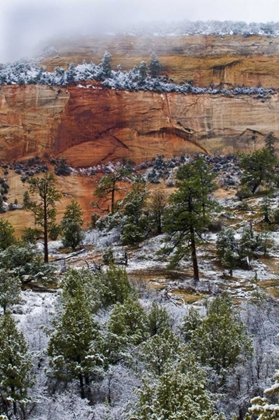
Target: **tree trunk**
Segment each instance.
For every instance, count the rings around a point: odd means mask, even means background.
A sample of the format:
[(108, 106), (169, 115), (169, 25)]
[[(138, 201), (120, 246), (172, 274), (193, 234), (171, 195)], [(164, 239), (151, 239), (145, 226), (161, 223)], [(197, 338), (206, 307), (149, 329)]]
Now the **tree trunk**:
[(81, 374), (79, 375), (80, 389), (80, 394), (82, 399), (86, 398), (85, 397), (84, 384), (83, 375)]
[(114, 209), (115, 193), (115, 181), (113, 181), (112, 188), (111, 204), (111, 213), (114, 214)]
[(162, 234), (162, 216), (160, 213), (157, 217), (157, 233), (158, 235)]
[[(13, 413), (15, 417), (17, 414), (17, 407), (16, 402), (17, 401), (13, 400)], [(15, 387), (13, 386), (11, 386), (12, 395), (14, 395), (15, 391)]]
[(194, 281), (199, 281), (199, 272), (197, 258), (196, 251), (195, 234), (194, 229), (191, 225), (190, 230), (190, 241), (191, 255), (193, 268), (194, 276)]
[(13, 410), (15, 417), (17, 414), (17, 408), (16, 403), (17, 402), (13, 401)]
[(48, 225), (47, 212), (47, 208), (46, 197), (44, 197), (44, 228), (43, 226), (44, 232), (43, 231), (44, 237), (44, 262), (47, 263), (49, 262), (48, 255)]

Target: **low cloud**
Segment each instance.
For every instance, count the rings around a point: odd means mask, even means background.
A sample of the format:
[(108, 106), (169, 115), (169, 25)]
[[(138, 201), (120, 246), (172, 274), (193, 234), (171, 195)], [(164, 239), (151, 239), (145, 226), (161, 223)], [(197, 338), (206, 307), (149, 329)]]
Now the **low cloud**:
[(208, 0), (110, 0), (82, 0), (78, 2), (71, 0), (2, 0), (0, 22), (0, 62), (12, 61), (23, 57), (32, 55), (36, 49), (47, 43), (48, 39), (64, 35), (87, 34), (99, 32), (115, 31), (128, 25), (149, 21), (180, 21), (185, 19), (190, 20), (240, 20), (249, 22), (254, 21), (271, 21), (279, 10), (278, 0), (266, 0), (259, 5), (256, 0), (215, 0), (208, 2)]

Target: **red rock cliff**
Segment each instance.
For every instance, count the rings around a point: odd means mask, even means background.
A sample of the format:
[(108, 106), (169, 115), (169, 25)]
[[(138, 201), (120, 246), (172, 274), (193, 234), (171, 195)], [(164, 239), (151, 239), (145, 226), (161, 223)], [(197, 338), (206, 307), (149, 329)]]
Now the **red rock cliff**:
[(47, 153), (54, 156), (65, 156), (73, 166), (88, 166), (112, 160), (120, 160), (123, 156), (138, 163), (162, 153), (167, 157), (180, 154), (201, 151), (212, 154), (234, 152), (240, 150), (251, 150), (262, 146), (265, 135), (272, 130), (279, 137), (278, 119), (279, 115), (278, 95), (271, 95), (267, 98), (256, 99), (251, 96), (189, 95), (143, 92), (133, 92), (109, 90), (97, 85), (93, 88), (75, 87), (58, 89), (53, 87), (28, 85), (28, 86), (8, 86), (0, 88), (0, 160), (7, 161), (30, 155)]

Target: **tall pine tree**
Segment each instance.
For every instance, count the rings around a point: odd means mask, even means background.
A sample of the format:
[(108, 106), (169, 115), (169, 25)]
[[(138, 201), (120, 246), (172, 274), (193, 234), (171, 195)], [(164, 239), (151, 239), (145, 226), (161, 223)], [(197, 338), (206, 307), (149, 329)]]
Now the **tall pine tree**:
[(26, 405), (32, 401), (28, 396), (28, 390), (34, 385), (35, 381), (31, 371), (32, 367), (31, 356), (28, 351), (28, 347), (22, 333), (18, 331), (15, 322), (8, 311), (0, 320), (0, 400), (0, 408), (1, 412), (10, 418), (13, 414), (17, 419), (17, 415), (24, 414)]
[(100, 339), (100, 335), (97, 325), (92, 318), (91, 306), (87, 295), (80, 282), (77, 281), (69, 296), (68, 290), (64, 297), (62, 310), (53, 321), (54, 329), (51, 335), (48, 347), (48, 354), (50, 358), (50, 367), (49, 376), (57, 378), (59, 380), (67, 383), (75, 379), (79, 381), (80, 395), (83, 398), (90, 394), (90, 383), (98, 373), (103, 363), (103, 357), (98, 351)]
[[(178, 187), (177, 191), (171, 195), (169, 200), (170, 206), (165, 213), (164, 222), (164, 230), (168, 235), (167, 239), (168, 244), (162, 251), (166, 253), (173, 253), (171, 260), (171, 267), (175, 267), (177, 263), (190, 253), (192, 262), (194, 280), (199, 281), (199, 274), (197, 254), (197, 246), (209, 223), (213, 212), (216, 208), (216, 203), (209, 195), (214, 190), (213, 176), (211, 171), (204, 162), (198, 161), (183, 166), (178, 169), (176, 186)], [(207, 183), (204, 179), (208, 179)]]
[(78, 245), (83, 241), (84, 235), (82, 228), (83, 223), (81, 207), (76, 200), (72, 200), (70, 204), (66, 208), (61, 222), (62, 234), (62, 242), (65, 247), (70, 246), (74, 251)]
[[(48, 263), (48, 239), (50, 231), (55, 227), (56, 213), (56, 202), (60, 200), (61, 196), (60, 192), (56, 188), (54, 175), (50, 174), (46, 174), (43, 178), (31, 178), (30, 183), (29, 192), (24, 194), (24, 205), (26, 209), (32, 212), (34, 216), (35, 224), (42, 228), (44, 244), (44, 261)], [(30, 198), (30, 194), (38, 198), (35, 202)]]

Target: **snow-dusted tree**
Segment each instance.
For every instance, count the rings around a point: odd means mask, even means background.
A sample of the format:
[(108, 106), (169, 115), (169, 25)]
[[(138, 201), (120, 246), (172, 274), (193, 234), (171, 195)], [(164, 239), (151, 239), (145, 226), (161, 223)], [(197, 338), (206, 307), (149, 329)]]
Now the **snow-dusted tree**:
[(193, 333), (198, 327), (202, 323), (202, 319), (200, 315), (197, 311), (197, 310), (192, 307), (189, 310), (188, 315), (184, 317), (183, 322), (180, 328), (180, 330), (185, 341), (185, 342), (189, 342), (192, 338)]
[(138, 345), (148, 337), (147, 315), (144, 309), (135, 298), (130, 297), (122, 304), (116, 303), (111, 312), (110, 317), (107, 323), (107, 333), (105, 339), (105, 353), (111, 363), (115, 363), (123, 359), (129, 358), (131, 355), (128, 349)]
[(252, 224), (244, 228), (241, 236), (239, 240), (239, 251), (241, 262), (251, 258), (259, 253), (264, 253), (265, 255), (268, 253), (268, 249), (273, 246), (273, 241), (271, 236), (268, 230), (264, 229), (263, 231), (258, 233), (253, 230)]
[(28, 347), (22, 333), (18, 331), (14, 320), (8, 310), (0, 319), (0, 400), (0, 408), (1, 412), (11, 418), (25, 418), (24, 414), (26, 406), (32, 401), (28, 396), (28, 391), (35, 383), (34, 377), (31, 373), (32, 365), (31, 360), (31, 356), (28, 351)]
[(71, 296), (67, 292), (61, 309), (53, 321), (54, 329), (51, 334), (47, 352), (50, 358), (50, 369), (48, 375), (66, 383), (74, 379), (78, 379), (81, 398), (84, 398), (90, 394), (90, 384), (94, 378), (98, 377), (102, 371), (102, 366), (104, 361), (103, 356), (99, 351), (100, 339), (100, 335), (97, 323), (92, 318), (92, 313), (90, 304), (90, 300), (79, 281), (71, 291)]
[(87, 296), (88, 298), (92, 313), (97, 312), (100, 308), (104, 309), (118, 302), (123, 303), (130, 296), (135, 298), (135, 291), (128, 278), (126, 271), (123, 269), (114, 265), (110, 265), (106, 270), (98, 271), (94, 273), (87, 269), (76, 270), (74, 269), (68, 269), (65, 274), (62, 281), (63, 293), (63, 298), (72, 297), (78, 288), (82, 288)]
[(111, 77), (111, 63), (112, 57), (110, 53), (106, 51), (104, 54), (101, 64), (103, 72), (104, 77), (108, 78)]
[(269, 149), (269, 151), (271, 155), (275, 155), (275, 150), (274, 146), (275, 142), (277, 139), (275, 136), (273, 132), (269, 132), (265, 138), (265, 146), (268, 151)]
[(135, 244), (143, 240), (146, 236), (149, 230), (150, 226), (149, 222), (150, 222), (148, 215), (145, 211), (147, 204), (147, 200), (149, 193), (144, 182), (141, 178), (132, 184), (132, 189), (127, 194), (120, 204), (120, 213), (122, 217), (122, 224), (121, 222), (122, 233), (121, 237), (124, 244)]
[(21, 283), (19, 279), (8, 272), (6, 270), (0, 269), (0, 305), (3, 309), (3, 310), (5, 314), (7, 307), (15, 304), (19, 302), (20, 301), (21, 287)]
[(122, 305), (118, 301), (112, 311), (108, 323), (108, 329), (111, 333), (115, 334), (120, 337), (124, 338), (127, 343), (135, 344), (136, 345), (143, 341), (147, 336), (148, 329), (147, 326), (147, 316), (145, 311), (138, 301), (131, 297), (127, 298)]
[[(120, 190), (119, 183), (122, 181), (131, 179), (132, 174), (131, 169), (128, 165), (123, 165), (118, 169), (103, 177), (101, 179), (95, 191), (94, 192), (94, 196), (105, 202), (109, 201), (108, 212), (114, 213), (115, 207), (116, 193)], [(92, 205), (99, 208), (98, 202), (93, 202)]]
[(110, 264), (107, 270), (95, 274), (94, 279), (94, 283), (95, 293), (99, 302), (100, 302), (101, 307), (106, 308), (118, 302), (121, 304), (124, 304), (125, 300), (131, 297), (135, 297), (135, 291), (132, 285), (129, 280), (126, 270), (120, 267)]
[(155, 301), (153, 301), (152, 304), (150, 312), (148, 314), (148, 323), (149, 331), (151, 336), (158, 335), (160, 335), (164, 333), (166, 329), (169, 329), (170, 325), (170, 319), (167, 311)]
[(159, 335), (153, 335), (152, 337), (140, 344), (136, 350), (134, 360), (136, 360), (135, 364), (135, 368), (141, 370), (143, 365), (145, 370), (151, 374), (158, 376), (162, 375), (169, 366), (170, 363), (175, 361), (186, 351), (186, 347), (181, 344), (179, 338), (169, 329), (171, 328), (167, 328)]
[(147, 63), (144, 61), (143, 60), (140, 64), (139, 69), (140, 79), (140, 83), (143, 83), (147, 77), (148, 71)]
[(72, 62), (71, 62), (68, 67), (68, 68), (65, 73), (65, 83), (68, 85), (74, 84), (75, 80), (76, 73), (75, 64)]
[(155, 78), (155, 77), (159, 76), (161, 69), (161, 64), (155, 52), (152, 52), (151, 56), (150, 57), (150, 61), (149, 68), (151, 77)]
[[(263, 395), (263, 391), (267, 386), (267, 379), (272, 377), (277, 367), (277, 347), (278, 349), (277, 337), (279, 326), (279, 308), (274, 303), (273, 299), (256, 296), (249, 301), (245, 300), (242, 304), (242, 318), (251, 337), (252, 337), (254, 350), (253, 357), (249, 360), (246, 374), (242, 375), (241, 382), (246, 381), (249, 385), (239, 390), (242, 401), (245, 394), (247, 392), (246, 400), (249, 406), (250, 399), (256, 395)], [(275, 397), (272, 397), (272, 402), (275, 402)]]
[(237, 242), (235, 238), (235, 234), (233, 229), (229, 228), (228, 229), (224, 229), (218, 234), (217, 239), (216, 245), (217, 253), (222, 265), (229, 270), (230, 276), (234, 275), (233, 274), (233, 270), (239, 265), (240, 258), (239, 253), (239, 247)]
[[(60, 200), (61, 196), (60, 192), (57, 190), (54, 176), (51, 174), (46, 174), (41, 178), (32, 178), (30, 181), (29, 193), (24, 197), (24, 207), (28, 210), (33, 213), (35, 222), (35, 224), (41, 227), (42, 229), (44, 244), (44, 261), (48, 264), (48, 239), (50, 231), (54, 227), (56, 218), (56, 202)], [(30, 194), (38, 198), (38, 200), (34, 201), (30, 198)]]
[(4, 250), (5, 249), (14, 243), (15, 243), (16, 240), (14, 234), (14, 229), (10, 222), (6, 221), (7, 220), (0, 219), (0, 250)]
[(82, 230), (83, 221), (82, 214), (82, 210), (80, 204), (76, 200), (72, 200), (70, 204), (66, 208), (61, 222), (62, 236), (62, 242), (65, 247), (71, 247), (74, 251), (78, 245), (80, 245), (84, 238), (84, 234)]
[(179, 420), (225, 420), (222, 414), (218, 415), (214, 409), (214, 401), (213, 396), (206, 390), (206, 377), (205, 373), (195, 361), (193, 356), (186, 355), (174, 363), (170, 364), (163, 374), (156, 379), (147, 375), (142, 378), (142, 387), (137, 391), (139, 399), (127, 417), (130, 420), (147, 420), (154, 419), (168, 420), (172, 419)]
[(62, 158), (55, 159), (55, 164), (54, 171), (56, 175), (61, 176), (69, 176), (71, 173), (71, 167), (68, 165), (65, 157), (60, 157)]
[(271, 224), (272, 215), (271, 200), (270, 196), (266, 196), (264, 197), (263, 197), (260, 209), (260, 211), (263, 223), (267, 226), (267, 225)]
[(247, 186), (250, 190), (252, 194), (256, 194), (255, 193), (259, 187), (265, 185), (269, 187), (274, 183), (274, 179), (275, 167), (277, 163), (277, 157), (273, 154), (272, 154), (268, 148), (264, 148), (260, 150), (257, 150), (248, 154), (243, 154), (240, 159), (240, 167), (243, 171), (241, 179), (241, 186)]
[(22, 243), (17, 243), (19, 244), (12, 245), (0, 253), (0, 268), (4, 269), (20, 279), (22, 283), (27, 283), (33, 281), (38, 281), (44, 283), (55, 280), (55, 276), (54, 274), (55, 268), (52, 264), (44, 264), (42, 255), (35, 246)]
[(223, 295), (214, 299), (209, 306), (207, 315), (193, 332), (190, 345), (196, 354), (200, 362), (205, 366), (209, 366), (219, 375), (222, 382), (227, 373), (237, 365), (242, 360), (246, 359), (252, 355), (252, 346), (251, 341), (246, 331), (244, 326), (234, 313), (231, 301), (227, 295)]
[(43, 402), (36, 405), (34, 410), (32, 412), (32, 419), (49, 420), (61, 420), (65, 419), (70, 420), (94, 420), (108, 420), (108, 417), (94, 416), (94, 408), (88, 404), (88, 399), (83, 399), (76, 393), (73, 388), (63, 390), (63, 392), (48, 396), (47, 394), (44, 395)]
[(177, 175), (177, 191), (172, 194), (169, 199), (170, 205), (165, 214), (164, 221), (164, 230), (168, 235), (166, 239), (166, 245), (162, 250), (163, 253), (172, 254), (170, 266), (176, 267), (177, 263), (184, 258), (190, 253), (192, 262), (194, 280), (199, 280), (199, 274), (197, 254), (197, 246), (203, 234), (209, 223), (213, 213), (216, 208), (216, 203), (210, 196), (212, 189), (211, 183), (205, 183), (198, 164), (187, 164), (179, 168)]
[[(247, 416), (247, 420), (249, 419), (266, 420), (274, 420), (279, 418), (279, 371), (277, 371), (275, 375), (275, 384), (269, 388), (264, 391), (265, 397), (259, 397), (261, 396), (254, 397), (251, 401), (252, 406), (248, 409), (252, 416), (253, 417)], [(272, 403), (267, 397), (273, 397)]]

